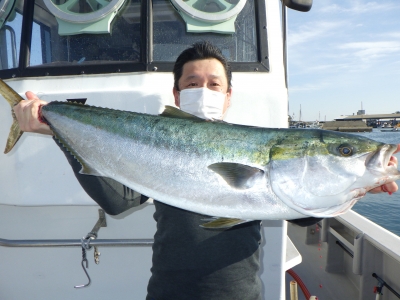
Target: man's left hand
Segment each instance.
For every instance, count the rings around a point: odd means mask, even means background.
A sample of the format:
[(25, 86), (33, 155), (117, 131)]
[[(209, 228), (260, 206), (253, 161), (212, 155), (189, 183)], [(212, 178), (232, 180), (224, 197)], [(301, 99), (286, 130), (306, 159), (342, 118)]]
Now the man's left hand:
[[(398, 186), (395, 182), (391, 182), (375, 188), (369, 191), (371, 193), (377, 193), (386, 192), (390, 194), (391, 194), (397, 191), (398, 190)], [(390, 166), (398, 166), (398, 162), (396, 157), (392, 156), (388, 164)], [(400, 143), (398, 146), (397, 144), (397, 150), (393, 153), (396, 153), (400, 151)]]

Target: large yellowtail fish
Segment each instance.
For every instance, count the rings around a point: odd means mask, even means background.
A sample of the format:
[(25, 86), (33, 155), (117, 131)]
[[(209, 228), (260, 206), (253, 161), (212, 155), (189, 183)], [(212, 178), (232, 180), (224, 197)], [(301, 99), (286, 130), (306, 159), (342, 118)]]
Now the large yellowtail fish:
[[(173, 107), (167, 107), (161, 115), (150, 115), (64, 102), (52, 102), (41, 108), (41, 116), (50, 126), (56, 137), (76, 158), (82, 165), (81, 174), (109, 177), (143, 194), (173, 206), (207, 215), (226, 218), (222, 223), (239, 223), (243, 220), (276, 219), (294, 219), (308, 217), (331, 217), (347, 212), (369, 189), (400, 179), (400, 174), (395, 166), (388, 166), (389, 159), (398, 146), (378, 142), (357, 135), (321, 130), (275, 129), (254, 127), (207, 121), (185, 113)], [(0, 91), (12, 107), (23, 99), (1, 81)], [(10, 151), (22, 133), (15, 119), (7, 143), (6, 152)]]

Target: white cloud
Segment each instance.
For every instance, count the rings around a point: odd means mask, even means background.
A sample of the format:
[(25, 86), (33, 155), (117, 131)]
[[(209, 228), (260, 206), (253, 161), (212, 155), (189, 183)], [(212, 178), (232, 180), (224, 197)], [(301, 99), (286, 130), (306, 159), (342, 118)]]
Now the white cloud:
[(320, 12), (329, 13), (339, 12), (343, 11), (344, 8), (339, 6), (340, 5), (335, 4), (331, 4), (331, 5), (326, 6), (319, 9)]
[(288, 43), (289, 47), (293, 47), (300, 44), (305, 43), (311, 40), (317, 40), (323, 37), (326, 37), (334, 32), (335, 29), (344, 25), (344, 22), (334, 22), (318, 21), (316, 22), (311, 22), (300, 26), (299, 30), (295, 31), (289, 31), (288, 39)]
[(364, 61), (393, 54), (393, 53), (400, 52), (400, 42), (394, 41), (379, 41), (375, 42), (359, 42), (347, 43), (339, 46), (338, 48), (348, 51), (349, 50), (353, 50), (352, 56), (353, 55)]
[(329, 13), (344, 13), (359, 14), (372, 12), (375, 13), (381, 11), (386, 11), (400, 8), (400, 4), (394, 2), (390, 3), (386, 2), (378, 2), (370, 1), (372, 2), (358, 1), (349, 1), (350, 7), (340, 6), (336, 3), (334, 4), (328, 5), (319, 9), (320, 12)]
[(343, 63), (335, 63), (331, 64), (322, 64), (315, 66), (309, 68), (309, 69), (311, 72), (322, 71), (327, 72), (325, 71), (331, 70), (335, 70), (335, 72), (341, 70), (349, 69), (349, 64)]
[(299, 92), (316, 90), (320, 90), (326, 87), (326, 84), (317, 83), (313, 84), (307, 83), (309, 84), (304, 84), (296, 86), (291, 86), (289, 80), (289, 94)]
[(383, 37), (394, 38), (400, 39), (400, 31), (396, 32), (389, 32), (382, 35)]

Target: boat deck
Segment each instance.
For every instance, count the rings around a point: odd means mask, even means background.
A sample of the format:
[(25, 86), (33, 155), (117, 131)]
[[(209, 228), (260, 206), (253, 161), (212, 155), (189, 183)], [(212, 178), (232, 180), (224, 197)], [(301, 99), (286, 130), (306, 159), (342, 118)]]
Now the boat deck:
[[(319, 241), (318, 227), (302, 227), (288, 223), (288, 235), (302, 256), (302, 263), (292, 268), (300, 277), (312, 295), (316, 296), (321, 300), (355, 299), (359, 299), (359, 293), (357, 287), (343, 274), (339, 274), (329, 273), (325, 271), (326, 267), (327, 244)], [(286, 273), (286, 298), (290, 300), (290, 281), (294, 279)], [(312, 241), (309, 240), (309, 244), (306, 243), (307, 230), (315, 230), (315, 234), (316, 238)], [(299, 300), (308, 300), (304, 296), (299, 286), (298, 291)]]
[[(400, 277), (400, 238), (387, 230), (350, 210), (345, 214), (335, 218), (325, 219), (316, 225), (304, 228), (292, 224), (288, 225), (288, 235), (302, 256), (302, 263), (292, 268), (305, 284), (312, 295), (324, 300), (348, 299), (367, 300), (377, 300), (374, 290), (378, 284), (378, 277), (380, 283), (384, 284), (380, 300), (400, 300), (400, 287), (398, 278)], [(292, 277), (286, 276), (286, 299), (290, 299), (289, 284)], [(305, 299), (299, 289), (299, 300)]]

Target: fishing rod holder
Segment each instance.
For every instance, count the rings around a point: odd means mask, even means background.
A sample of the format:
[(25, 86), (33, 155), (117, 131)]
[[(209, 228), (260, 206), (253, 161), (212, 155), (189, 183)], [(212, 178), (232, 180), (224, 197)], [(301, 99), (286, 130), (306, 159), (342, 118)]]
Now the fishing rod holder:
[(374, 289), (374, 293), (379, 295), (383, 295), (382, 291), (383, 287), (385, 287), (396, 296), (396, 297), (400, 299), (400, 293), (399, 293), (396, 291), (389, 285), (380, 277), (375, 273), (373, 273), (372, 276), (373, 277), (377, 279), (378, 283), (378, 284)]
[(98, 220), (91, 231), (84, 237), (81, 239), (82, 243), (82, 248), (84, 248), (87, 250), (91, 249), (91, 245), (90, 244), (91, 240), (97, 239), (98, 233), (101, 227), (107, 227), (106, 216), (104, 210), (100, 209), (98, 211), (99, 215), (99, 219)]
[[(99, 215), (99, 219), (98, 220), (91, 231), (84, 237), (81, 239), (81, 243), (83, 255), (82, 256), (84, 261), (85, 258), (86, 260), (86, 250), (90, 250), (92, 246), (90, 245), (91, 241), (97, 239), (98, 233), (101, 227), (107, 227), (106, 216), (104, 210), (100, 209), (98, 211)], [(99, 258), (101, 253), (98, 250), (98, 246), (94, 245), (94, 260), (96, 264), (99, 264)], [(85, 274), (89, 277), (85, 269), (84, 268)], [(87, 259), (86, 261), (86, 267), (88, 266)], [(83, 261), (82, 262), (82, 266), (84, 269), (83, 265)], [(90, 282), (90, 277), (89, 280)]]
[[(97, 239), (98, 233), (101, 227), (107, 227), (106, 217), (103, 209), (98, 209), (99, 216), (98, 220), (90, 232), (86, 236), (81, 239), (82, 257), (81, 265), (84, 272), (88, 280), (88, 283), (74, 286), (74, 288), (81, 288), (88, 287), (91, 283), (91, 279), (89, 275), (87, 270), (89, 267), (89, 263), (86, 256), (86, 250), (90, 250), (92, 246), (90, 244), (91, 241)], [(100, 261), (99, 259), (101, 253), (100, 253), (97, 246), (94, 246), (94, 260), (97, 265)]]

